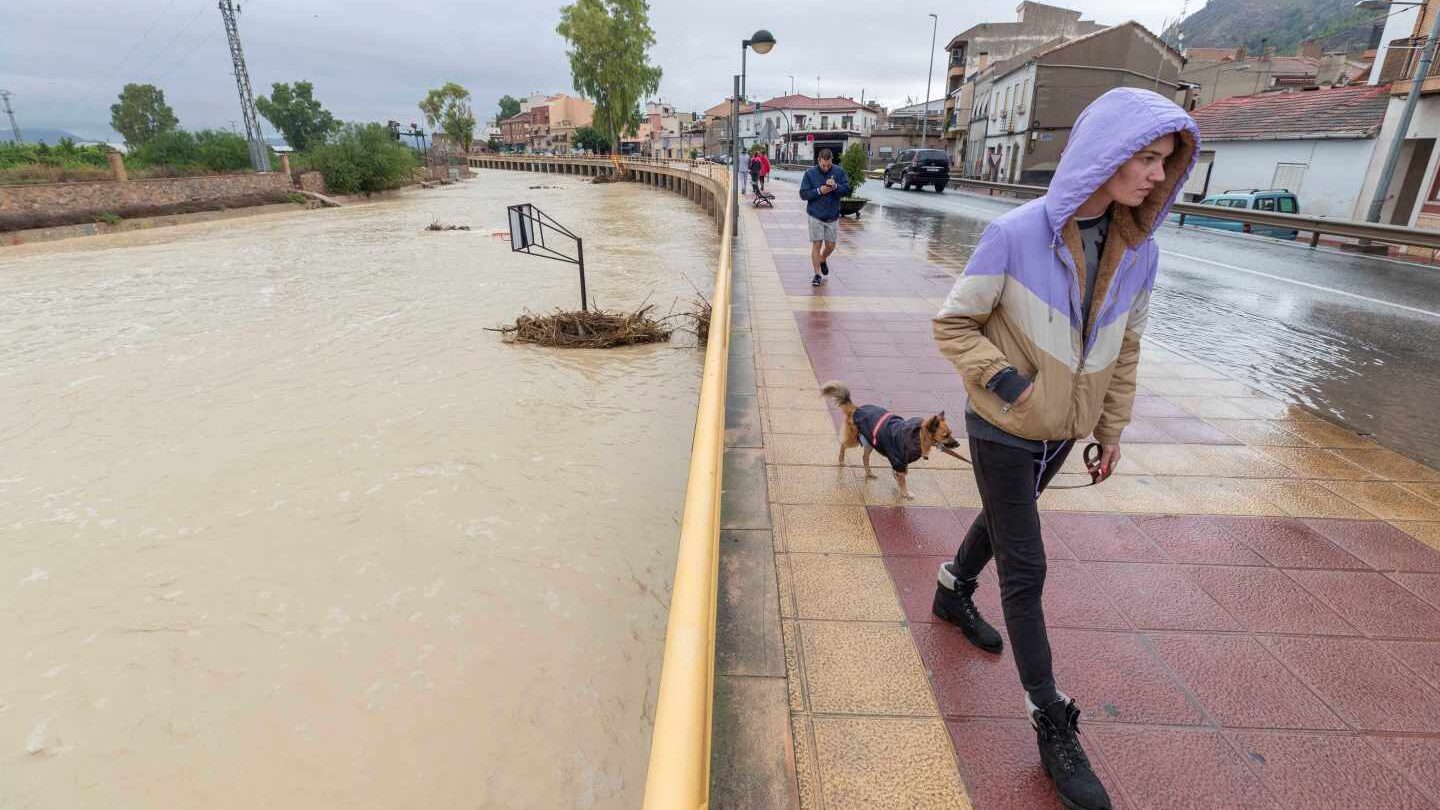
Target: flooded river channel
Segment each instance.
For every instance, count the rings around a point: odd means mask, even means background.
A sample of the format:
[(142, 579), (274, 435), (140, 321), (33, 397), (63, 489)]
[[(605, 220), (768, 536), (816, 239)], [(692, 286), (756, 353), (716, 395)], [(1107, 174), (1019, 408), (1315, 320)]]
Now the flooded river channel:
[[(578, 177), (484, 171), (467, 183), (364, 205), (0, 250), (0, 737), (0, 806), (7, 808), (635, 808), (641, 795), (702, 357), (685, 334), (669, 345), (597, 353), (505, 346), (490, 328), (529, 309), (574, 308), (579, 295), (573, 266), (510, 254), (504, 205), (531, 201), (584, 236), (590, 292), (604, 307), (633, 307), (648, 298), (663, 311), (711, 286), (719, 246), (710, 218), (681, 196), (632, 184), (591, 186)], [(422, 232), (435, 219), (474, 227), (471, 232)]]

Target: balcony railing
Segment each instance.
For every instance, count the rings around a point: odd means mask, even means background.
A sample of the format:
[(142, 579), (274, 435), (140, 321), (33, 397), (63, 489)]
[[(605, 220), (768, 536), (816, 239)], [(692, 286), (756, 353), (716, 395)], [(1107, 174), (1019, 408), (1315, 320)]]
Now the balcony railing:
[[(1426, 37), (1409, 37), (1392, 40), (1387, 48), (1385, 60), (1381, 67), (1379, 78), (1381, 83), (1403, 82), (1412, 79), (1426, 42)], [(1440, 58), (1431, 62), (1426, 78), (1440, 76)]]

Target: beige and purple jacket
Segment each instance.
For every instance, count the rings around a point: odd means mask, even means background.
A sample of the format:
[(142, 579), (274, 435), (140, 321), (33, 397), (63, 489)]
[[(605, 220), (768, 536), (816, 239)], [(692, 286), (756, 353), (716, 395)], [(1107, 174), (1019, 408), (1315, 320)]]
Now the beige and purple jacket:
[[(1198, 156), (1199, 130), (1189, 114), (1161, 95), (1134, 87), (1110, 90), (1086, 108), (1076, 122), (1047, 194), (999, 217), (989, 225), (933, 324), (939, 351), (963, 373), (971, 410), (989, 423), (1016, 436), (1037, 441), (1079, 439), (1092, 433), (1100, 443), (1117, 443), (1131, 416), (1141, 340), (1160, 254), (1154, 238)], [(1081, 324), (1085, 260), (1074, 212), (1134, 154), (1165, 134), (1177, 134), (1176, 147), (1166, 162), (1165, 177), (1139, 207), (1112, 206), (1110, 231), (1099, 262), (1089, 322)], [(1026, 401), (1012, 406), (986, 387), (994, 375), (1011, 366), (1032, 383), (1033, 391)]]

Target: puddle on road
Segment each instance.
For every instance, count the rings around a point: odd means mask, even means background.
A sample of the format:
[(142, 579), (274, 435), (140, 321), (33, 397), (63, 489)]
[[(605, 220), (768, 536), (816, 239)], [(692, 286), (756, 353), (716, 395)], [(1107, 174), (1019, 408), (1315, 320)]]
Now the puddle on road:
[[(8, 653), (0, 677), (0, 767), (6, 800), (24, 807), (396, 808), (400, 807), (635, 808), (640, 800), (702, 357), (689, 342), (595, 353), (508, 347), (484, 328), (512, 319), (525, 307), (575, 306), (575, 268), (509, 253), (504, 205), (530, 200), (585, 236), (589, 289), (604, 307), (623, 308), (650, 298), (661, 310), (711, 287), (718, 249), (710, 219), (680, 196), (626, 183), (594, 188), (577, 178), (551, 176), (539, 191), (533, 174), (484, 172), (468, 183), (371, 205), (13, 249), (0, 254), (0, 629)], [(422, 233), (435, 218), (474, 226), (473, 232)]]

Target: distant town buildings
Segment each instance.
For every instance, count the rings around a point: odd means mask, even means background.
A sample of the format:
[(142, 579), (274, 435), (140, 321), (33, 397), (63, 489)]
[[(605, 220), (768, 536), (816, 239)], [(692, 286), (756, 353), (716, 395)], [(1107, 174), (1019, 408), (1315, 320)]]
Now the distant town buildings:
[(529, 152), (570, 151), (573, 147), (576, 129), (592, 124), (594, 103), (561, 93), (552, 95), (533, 94), (521, 102), (521, 112), (498, 123), (498, 139), (504, 148)]

